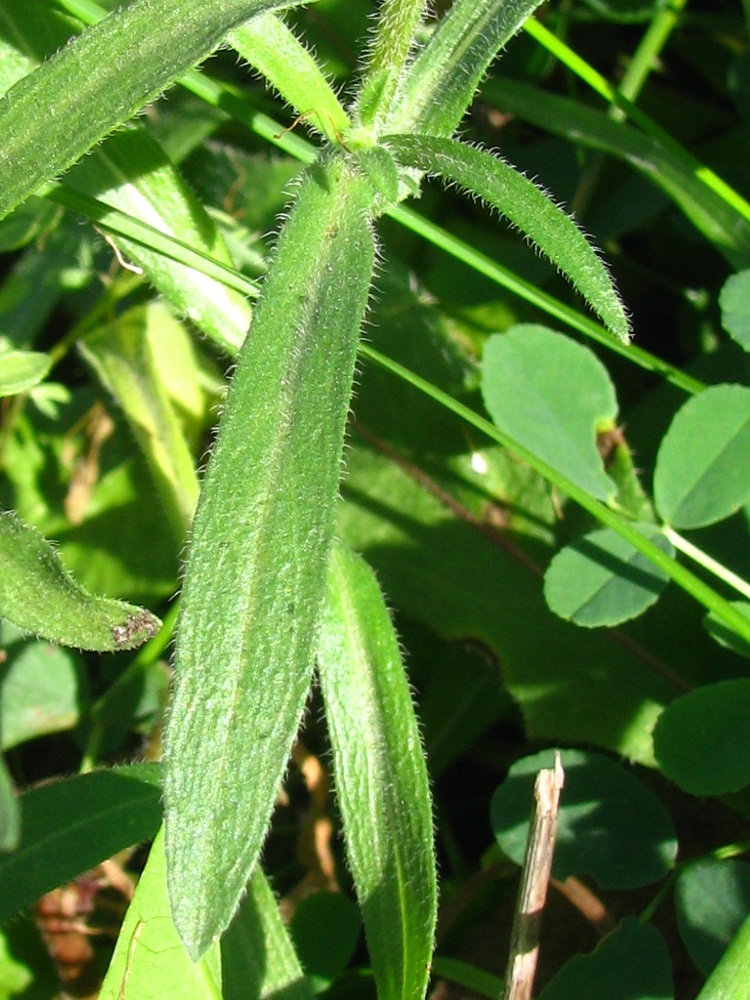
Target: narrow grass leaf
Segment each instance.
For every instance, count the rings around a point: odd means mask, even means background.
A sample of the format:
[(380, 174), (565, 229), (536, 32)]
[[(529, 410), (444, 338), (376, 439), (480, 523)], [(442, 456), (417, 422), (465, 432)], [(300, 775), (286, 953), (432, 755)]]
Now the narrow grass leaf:
[(307, 976), (303, 972), (288, 930), (282, 919), (274, 894), (263, 871), (257, 867), (250, 881), (247, 893), (234, 920), (221, 940), (222, 978), (222, 1000), (246, 1000), (251, 997), (260, 1000), (312, 1000), (314, 994)]
[[(88, 197), (94, 195), (108, 206), (179, 240), (227, 268), (233, 267), (229, 253), (214, 222), (171, 164), (160, 146), (137, 124), (109, 137), (105, 143), (73, 168), (64, 179), (64, 185)], [(241, 346), (250, 323), (251, 310), (244, 296), (221, 280), (164, 256), (157, 248), (119, 236), (117, 243), (124, 257), (142, 270), (147, 278), (167, 299), (178, 314), (186, 316), (211, 339), (233, 352)]]
[(4, 567), (0, 582), (0, 615), (27, 632), (36, 634), (52, 642), (100, 652), (136, 648), (158, 632), (160, 621), (147, 610), (124, 602), (90, 594), (66, 571), (53, 547), (36, 529), (24, 523), (12, 512), (1, 512), (0, 517), (0, 564)]
[(456, 129), (475, 96), (476, 91), (492, 60), (538, 6), (542, 0), (455, 0), (449, 11), (439, 22), (427, 45), (411, 65), (383, 129), (394, 132), (416, 132), (449, 137)]
[(750, 498), (750, 478), (747, 473), (750, 462), (750, 389), (740, 385), (715, 385), (686, 402), (677, 413), (661, 443), (657, 457), (654, 475), (654, 499), (657, 510), (666, 523), (677, 529), (697, 528), (722, 520), (741, 508)]
[(505, 113), (511, 113), (556, 135), (563, 136), (576, 143), (625, 161), (668, 195), (697, 229), (737, 268), (750, 265), (750, 223), (719, 194), (704, 182), (705, 169), (675, 143), (668, 146), (655, 137), (646, 134), (629, 124), (615, 121), (605, 113), (559, 95), (551, 94), (519, 81), (499, 77), (487, 82), (483, 92)]
[(175, 928), (170, 909), (167, 886), (167, 869), (162, 828), (152, 845), (147, 862), (124, 920), (110, 965), (99, 995), (100, 1000), (121, 1000), (129, 996), (150, 1000), (167, 995), (172, 1000), (222, 1000), (222, 980), (219, 947), (217, 943), (198, 963), (192, 961)]
[(615, 495), (615, 485), (606, 474), (596, 443), (597, 431), (611, 427), (617, 412), (615, 393), (606, 371), (592, 352), (568, 338), (544, 327), (532, 324), (519, 324), (505, 334), (492, 336), (485, 346), (482, 363), (482, 392), (485, 405), (496, 427), (599, 500), (609, 500)]
[[(561, 797), (555, 853), (552, 870), (553, 877), (563, 881), (571, 875), (591, 875), (603, 889), (632, 889), (660, 881), (673, 866), (677, 855), (677, 837), (670, 815), (654, 792), (631, 771), (603, 754), (577, 750), (561, 750), (566, 789)], [(540, 769), (554, 765), (554, 750), (550, 749), (521, 759), (512, 765), (506, 778), (491, 799), (490, 817), (494, 833), (502, 850), (520, 866), (523, 861), (529, 825), (529, 810), (536, 776)]]
[(368, 946), (378, 988), (379, 1000), (419, 1000), (426, 992), (436, 919), (436, 878), (429, 787), (417, 722), (394, 628), (373, 572), (360, 557), (338, 543), (333, 548), (329, 566), (328, 593), (318, 650), (319, 674), (332, 746), (337, 797), (342, 814), (347, 854), (365, 924)]
[(24, 792), (17, 800), (21, 815), (21, 839), (16, 850), (6, 857), (0, 857), (0, 923), (5, 921), (47, 892), (124, 849), (154, 836), (161, 820), (160, 768), (153, 763), (100, 771), (52, 782)]
[(331, 142), (338, 142), (349, 124), (349, 118), (311, 53), (278, 16), (269, 13), (259, 15), (233, 31), (228, 37), (228, 43), (246, 60), (265, 77), (268, 83), (302, 116)]
[(115, 128), (132, 117), (191, 67), (206, 58), (232, 30), (250, 17), (271, 9), (294, 5), (295, 0), (227, 0), (217, 5), (214, 0), (134, 0), (77, 36), (42, 65), (19, 81), (0, 101), (0, 133), (5, 137), (0, 156), (0, 219), (47, 181), (62, 173)]
[(325, 591), (325, 575), (360, 325), (365, 310), (374, 258), (374, 243), (366, 215), (374, 193), (367, 182), (337, 155), (308, 172), (278, 244), (249, 335), (239, 359), (202, 489), (185, 577), (173, 704), (167, 732), (165, 788), (171, 899), (179, 929), (192, 955), (196, 958), (228, 924), (258, 857), (310, 684), (318, 619)]
[(0, 354), (0, 397), (6, 397), (27, 391), (44, 380), (51, 367), (51, 359), (47, 354), (30, 351), (7, 351)]
[(742, 678), (705, 685), (671, 702), (660, 717), (653, 733), (655, 754), (661, 771), (685, 791), (697, 796), (720, 795), (738, 791), (750, 785), (750, 679)]
[(627, 342), (630, 335), (629, 320), (608, 271), (595, 250), (575, 223), (544, 191), (526, 178), (510, 165), (488, 151), (449, 139), (423, 135), (392, 135), (383, 140), (400, 162), (457, 184), (469, 193), (479, 196), (528, 236), (568, 279), (596, 312), (608, 328), (618, 339)]
[[(606, 528), (587, 535), (558, 552), (549, 565), (545, 574), (544, 593), (548, 607), (561, 618), (583, 627), (611, 627), (640, 615), (655, 603), (669, 580), (667, 574), (612, 529)], [(642, 524), (638, 529), (662, 550), (673, 556), (675, 551), (667, 538), (654, 525)]]
[(86, 337), (79, 349), (120, 406), (147, 462), (178, 544), (183, 543), (197, 503), (199, 489), (193, 459), (167, 391), (156, 357), (153, 342), (160, 337), (160, 320), (169, 322), (170, 318), (158, 305), (136, 307)]

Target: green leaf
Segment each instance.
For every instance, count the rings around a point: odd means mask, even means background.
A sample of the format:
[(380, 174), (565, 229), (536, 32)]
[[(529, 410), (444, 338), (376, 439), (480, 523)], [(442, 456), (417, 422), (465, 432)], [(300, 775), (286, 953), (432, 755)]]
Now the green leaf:
[[(247, 1000), (252, 997), (261, 1000), (312, 1000), (313, 994), (308, 978), (304, 975), (288, 931), (281, 917), (275, 897), (262, 870), (257, 868), (248, 886), (248, 892), (237, 915), (221, 940), (222, 978), (222, 1000)], [(336, 947), (329, 937), (329, 944)]]
[(361, 558), (338, 543), (333, 548), (329, 567), (328, 594), (318, 648), (319, 675), (333, 752), (336, 793), (343, 821), (347, 854), (364, 920), (367, 940), (380, 1000), (421, 1000), (426, 991), (435, 929), (437, 895), (430, 794), (417, 723), (395, 631), (373, 572)]
[(316, 993), (328, 988), (342, 973), (352, 956), (359, 940), (361, 929), (359, 912), (355, 904), (341, 892), (315, 892), (301, 900), (295, 910), (290, 925), (290, 930), (298, 956)]
[(21, 841), (16, 851), (0, 859), (0, 923), (29, 905), (42, 895), (126, 848), (152, 837), (159, 827), (161, 812), (160, 772), (158, 766), (150, 764), (104, 770), (49, 783), (25, 792), (18, 800), (21, 813)]
[(0, 219), (44, 183), (62, 173), (116, 127), (132, 117), (188, 69), (208, 56), (222, 41), (228, 32), (255, 14), (275, 8), (294, 5), (295, 0), (226, 0), (218, 6), (213, 0), (136, 0), (90, 27), (14, 86), (0, 102), (0, 131), (5, 137), (0, 166)]
[(363, 75), (359, 94), (356, 100), (357, 120), (366, 128), (376, 134), (389, 114), (409, 56), (415, 42), (415, 35), (427, 5), (425, 0), (386, 0), (380, 6), (366, 69)]
[[(311, 680), (318, 619), (325, 591), (325, 575), (360, 325), (365, 310), (375, 251), (366, 215), (373, 196), (368, 183), (336, 157), (308, 172), (279, 242), (230, 390), (199, 502), (183, 590), (181, 624), (176, 650), (176, 683), (166, 742), (166, 826), (171, 898), (178, 926), (192, 956), (200, 955), (231, 918), (260, 851)], [(223, 829), (222, 839), (214, 836), (217, 821)]]
[(750, 910), (750, 864), (735, 858), (723, 860), (704, 858), (688, 865), (679, 872), (675, 889), (675, 904), (680, 935), (692, 959), (703, 974), (709, 976)]
[[(676, 834), (669, 814), (654, 793), (632, 773), (602, 754), (573, 750), (561, 750), (565, 779), (558, 819), (558, 831), (552, 871), (553, 877), (563, 881), (570, 875), (592, 875), (603, 889), (627, 889), (652, 884), (665, 876), (673, 865), (677, 851)], [(523, 862), (535, 779), (540, 769), (554, 766), (554, 750), (550, 749), (517, 761), (492, 797), (490, 811), (493, 830), (502, 850), (519, 865)]]
[[(21, 830), (21, 822), (20, 811), (12, 780), (4, 761), (0, 756), (0, 852), (16, 850), (19, 841)], [(0, 856), (0, 872), (2, 867), (2, 860)]]
[[(549, 608), (562, 618), (584, 627), (613, 626), (636, 617), (653, 605), (670, 579), (667, 575), (612, 529), (606, 528), (591, 533), (564, 548), (553, 559), (546, 570), (544, 593)], [(675, 551), (667, 538), (654, 526), (643, 524), (638, 529), (662, 550), (673, 556)]]
[(38, 736), (73, 728), (78, 722), (86, 701), (85, 678), (80, 659), (73, 651), (56, 647), (34, 640), (20, 639), (9, 643), (3, 642), (5, 658), (0, 667), (0, 745), (5, 750)]
[[(676, 694), (672, 683), (657, 675), (648, 663), (603, 630), (582, 630), (556, 617), (546, 607), (536, 575), (529, 571), (527, 559), (540, 554), (534, 545), (529, 551), (519, 538), (519, 554), (502, 548), (465, 523), (460, 523), (440, 499), (423, 488), (406, 471), (385, 458), (354, 444), (347, 453), (347, 475), (342, 486), (346, 503), (339, 508), (338, 533), (374, 567), (393, 604), (448, 639), (475, 642), (479, 648), (487, 647), (502, 668), (503, 682), (522, 710), (526, 733), (536, 739), (597, 744), (653, 767), (651, 729), (663, 707)], [(677, 628), (663, 622), (642, 641), (668, 664), (681, 642), (688, 647), (681, 652), (696, 670), (710, 648), (699, 627), (691, 631), (684, 607)], [(512, 507), (525, 501), (527, 479), (520, 474), (516, 482), (508, 478), (491, 486)]]
[(724, 794), (737, 791), (750, 784), (750, 679), (742, 678), (706, 685), (680, 697), (669, 705), (659, 719), (653, 734), (655, 754), (662, 772), (684, 790), (698, 796)]
[[(711, 636), (721, 645), (746, 658), (750, 658), (750, 642), (729, 628), (714, 614), (710, 613), (704, 617), (704, 626)], [(732, 606), (750, 620), (750, 602), (744, 601), (733, 601)]]
[(55, 643), (98, 651), (110, 651), (136, 648), (158, 631), (161, 622), (147, 610), (127, 603), (89, 594), (64, 569), (54, 549), (38, 531), (22, 522), (11, 512), (1, 512), (0, 517), (0, 563), (5, 567), (0, 584), (0, 614), (25, 631), (38, 634)]
[(697, 1000), (738, 1000), (750, 994), (750, 916), (748, 916), (739, 928), (717, 966), (699, 994)]
[(490, 337), (484, 348), (482, 371), (482, 391), (485, 404), (496, 426), (575, 483), (600, 499), (607, 500), (614, 496), (615, 486), (606, 474), (596, 444), (596, 431), (612, 425), (617, 411), (614, 389), (605, 370), (590, 350), (547, 328), (530, 324), (519, 324), (505, 334)]
[(745, 270), (730, 277), (725, 283), (721, 290), (719, 298), (719, 304), (722, 314), (722, 325), (732, 338), (746, 351), (750, 350), (750, 270)]
[(0, 354), (0, 398), (14, 395), (28, 390), (44, 380), (51, 367), (51, 360), (48, 354), (29, 351), (5, 351)]
[(446, 15), (441, 19), (425, 47), (411, 65), (384, 126), (384, 131), (449, 136), (454, 132), (475, 96), (477, 89), (491, 62), (522, 24), (539, 5), (542, 0), (456, 0)]
[(235, 30), (228, 37), (229, 44), (258, 71), (262, 74), (273, 88), (331, 142), (339, 141), (349, 125), (349, 118), (314, 58), (286, 25), (275, 14), (261, 14)]
[[(108, 207), (176, 239), (227, 268), (232, 267), (230, 255), (214, 222), (169, 161), (161, 148), (141, 126), (131, 126), (107, 139), (103, 145), (74, 166), (64, 179), (65, 188), (89, 197), (93, 194)], [(244, 296), (218, 278), (164, 256), (159, 247), (118, 236), (115, 241), (124, 256), (135, 263), (178, 313), (185, 316), (226, 351), (233, 353), (242, 345), (250, 322), (251, 310)]]
[(603, 940), (592, 954), (572, 958), (539, 994), (539, 1000), (570, 1000), (575, 997), (584, 998), (605, 998), (611, 1000), (670, 1000), (674, 997), (670, 956), (664, 939), (656, 928), (627, 917), (614, 932)]
[(145, 999), (163, 996), (167, 990), (173, 1000), (222, 1000), (222, 973), (218, 943), (197, 962), (192, 961), (175, 928), (170, 909), (167, 887), (167, 869), (162, 830), (151, 847), (148, 859), (123, 923), (112, 960), (99, 995), (102, 1000), (119, 1000), (128, 995)]
[[(231, 259), (213, 222), (157, 144), (141, 126), (132, 126), (125, 132), (111, 136), (104, 146), (80, 162), (66, 179), (65, 184), (88, 195), (95, 192), (109, 205), (168, 234), (174, 234), (184, 242), (228, 265)], [(250, 320), (250, 311), (244, 297), (218, 281), (167, 259), (154, 248), (128, 240), (119, 242), (125, 254), (145, 271), (148, 277), (179, 311), (185, 313), (212, 338), (225, 347), (238, 348), (244, 338)], [(13, 43), (10, 54), (22, 52), (31, 65), (26, 72), (61, 47), (72, 33), (72, 27), (46, 6), (9, 4), (7, 0), (0, 0), (0, 16), (7, 24)], [(3, 93), (25, 74), (20, 65), (14, 76), (0, 61), (1, 88)]]
[(390, 135), (383, 141), (401, 163), (440, 177), (483, 199), (523, 232), (565, 275), (601, 318), (610, 331), (624, 343), (630, 339), (630, 325), (622, 303), (606, 268), (589, 242), (570, 216), (557, 206), (547, 194), (513, 167), (488, 151), (448, 139), (422, 135)]
[[(164, 369), (157, 361), (155, 342), (162, 336), (162, 329), (175, 322), (162, 306), (152, 305), (135, 307), (87, 336), (79, 345), (82, 354), (121, 407), (150, 469), (178, 544), (183, 542), (197, 503), (199, 487), (192, 456), (168, 394), (164, 379)], [(173, 364), (181, 363), (175, 358)]]
[(628, 124), (615, 120), (608, 114), (510, 78), (497, 77), (485, 83), (484, 92), (505, 113), (511, 113), (556, 135), (564, 136), (579, 145), (595, 149), (626, 162), (669, 196), (698, 230), (736, 267), (748, 266), (750, 259), (750, 223), (704, 182), (702, 166), (676, 143), (666, 144)]
[(657, 510), (667, 524), (678, 529), (702, 527), (728, 517), (750, 500), (750, 476), (747, 471), (750, 466), (750, 390), (741, 385), (714, 385), (686, 402), (677, 413), (661, 443), (657, 457), (654, 476), (654, 499)]

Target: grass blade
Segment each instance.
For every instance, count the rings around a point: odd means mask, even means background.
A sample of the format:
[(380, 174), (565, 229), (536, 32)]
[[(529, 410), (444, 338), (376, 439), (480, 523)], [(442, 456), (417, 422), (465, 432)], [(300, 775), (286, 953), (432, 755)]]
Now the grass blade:
[(435, 927), (437, 894), (430, 794), (415, 714), (394, 628), (373, 572), (360, 557), (338, 543), (333, 547), (329, 568), (328, 596), (319, 643), (319, 672), (333, 752), (337, 797), (343, 818), (347, 852), (365, 924), (369, 949), (378, 988), (378, 1000), (419, 1000), (426, 991)]
[(310, 684), (318, 618), (325, 591), (325, 574), (360, 324), (366, 305), (375, 247), (366, 216), (372, 190), (338, 156), (308, 173), (278, 245), (230, 391), (200, 499), (184, 586), (180, 633), (176, 650), (176, 682), (166, 744), (165, 797), (171, 897), (178, 927), (192, 955), (198, 956), (229, 922), (258, 857)]
[(750, 222), (729, 200), (706, 183), (704, 167), (673, 141), (665, 145), (658, 136), (647, 135), (630, 125), (614, 121), (604, 113), (559, 95), (550, 94), (518, 81), (497, 78), (486, 85), (486, 94), (501, 108), (554, 134), (625, 161), (668, 195), (698, 230), (717, 247), (735, 267), (747, 267), (750, 262)]

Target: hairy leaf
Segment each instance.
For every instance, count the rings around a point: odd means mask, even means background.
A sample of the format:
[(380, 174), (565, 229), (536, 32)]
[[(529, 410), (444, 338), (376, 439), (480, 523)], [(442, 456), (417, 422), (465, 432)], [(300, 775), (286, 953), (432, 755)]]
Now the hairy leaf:
[(318, 618), (325, 590), (325, 574), (360, 324), (366, 305), (375, 249), (366, 214), (373, 195), (369, 184), (336, 157), (308, 173), (283, 233), (233, 380), (201, 494), (185, 577), (180, 631), (176, 648), (176, 682), (166, 744), (165, 798), (171, 897), (178, 927), (192, 955), (199, 956), (229, 921), (258, 857), (310, 683)]
[(0, 102), (0, 132), (4, 137), (0, 158), (0, 219), (43, 184), (62, 173), (116, 127), (131, 118), (188, 69), (208, 56), (223, 40), (228, 32), (250, 17), (270, 9), (295, 5), (295, 0), (227, 0), (217, 5), (215, 0), (134, 0), (77, 36), (40, 67), (21, 79)]
[(25, 524), (11, 512), (2, 512), (0, 516), (0, 563), (4, 567), (0, 582), (0, 614), (25, 631), (37, 634), (55, 643), (98, 651), (110, 651), (136, 648), (158, 631), (161, 623), (149, 611), (124, 602), (89, 594), (66, 571), (53, 547), (37, 530)]
[(628, 341), (630, 333), (629, 323), (622, 303), (606, 268), (582, 232), (568, 215), (554, 203), (546, 193), (501, 159), (487, 151), (452, 140), (425, 135), (390, 135), (384, 141), (400, 162), (455, 183), (468, 192), (478, 195), (527, 235), (565, 275), (599, 315), (611, 332), (621, 340)]
[(337, 542), (332, 551), (329, 568), (327, 600), (319, 644), (319, 672), (333, 752), (337, 796), (343, 819), (347, 852), (363, 917), (380, 1000), (421, 1000), (427, 987), (436, 916), (436, 880), (429, 787), (414, 710), (394, 629), (374, 574), (361, 558)]

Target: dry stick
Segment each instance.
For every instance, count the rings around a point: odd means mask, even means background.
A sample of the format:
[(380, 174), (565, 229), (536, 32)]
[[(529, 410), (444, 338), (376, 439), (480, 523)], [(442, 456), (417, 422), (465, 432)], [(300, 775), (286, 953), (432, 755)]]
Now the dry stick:
[(532, 815), (511, 939), (502, 1000), (530, 1000), (539, 950), (539, 929), (550, 877), (557, 826), (558, 803), (565, 776), (558, 751), (556, 752), (554, 769), (540, 771), (536, 779)]

